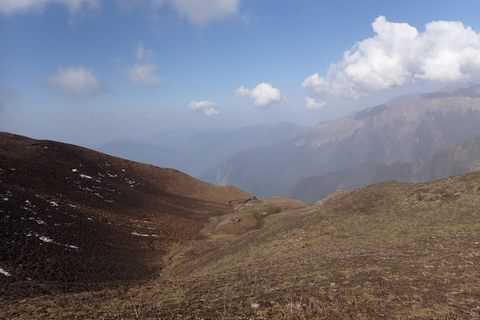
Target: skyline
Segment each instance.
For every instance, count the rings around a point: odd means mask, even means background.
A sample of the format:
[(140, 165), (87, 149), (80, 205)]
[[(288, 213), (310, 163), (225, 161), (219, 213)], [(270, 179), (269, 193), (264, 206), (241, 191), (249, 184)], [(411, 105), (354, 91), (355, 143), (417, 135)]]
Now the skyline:
[(146, 1), (59, 0), (27, 1), (0, 0), (0, 35), (2, 40), (0, 59), (0, 130), (41, 138), (53, 139), (92, 147), (108, 141), (146, 136), (165, 130), (198, 128), (207, 129), (289, 121), (310, 126), (380, 103), (397, 95), (418, 91), (433, 91), (454, 82), (476, 80), (480, 74), (480, 24), (475, 17), (480, 7), (479, 1), (464, 1), (460, 5), (441, 0), (432, 5), (410, 1), (398, 5), (373, 1), (358, 3), (347, 1), (325, 4), (308, 0), (301, 6), (292, 2), (222, 0), (159, 0)]

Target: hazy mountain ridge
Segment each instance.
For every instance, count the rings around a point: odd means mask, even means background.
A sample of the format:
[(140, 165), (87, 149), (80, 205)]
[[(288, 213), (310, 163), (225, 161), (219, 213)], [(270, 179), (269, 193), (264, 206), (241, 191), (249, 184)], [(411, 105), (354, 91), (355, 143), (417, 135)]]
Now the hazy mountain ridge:
[[(452, 142), (480, 134), (480, 100), (477, 96), (479, 81), (448, 88), (438, 92), (448, 92), (447, 96), (438, 97), (434, 95), (414, 94), (396, 98), (384, 104), (348, 115), (342, 118), (320, 124), (307, 132), (292, 140), (239, 153), (220, 166), (211, 170), (200, 178), (219, 184), (232, 184), (256, 194), (261, 197), (275, 195), (297, 180), (305, 177), (346, 170), (362, 163), (372, 163), (389, 164), (397, 162), (416, 163), (427, 159), (446, 147)], [(466, 91), (468, 96), (460, 95)]]
[(403, 163), (381, 164), (362, 164), (342, 171), (330, 173), (322, 176), (313, 176), (301, 179), (297, 181), (281, 193), (282, 196), (296, 199), (307, 202), (314, 202), (323, 198), (335, 190), (352, 190), (364, 186), (376, 183), (383, 181), (394, 180), (405, 182), (423, 182), (475, 171), (480, 170), (480, 135), (459, 141), (453, 143), (445, 149), (437, 153), (432, 157), (423, 162), (415, 164)]
[(208, 169), (225, 161), (239, 152), (252, 148), (290, 139), (306, 131), (308, 127), (286, 122), (273, 125), (257, 125), (244, 127), (237, 129), (209, 130), (200, 132), (190, 131), (183, 131), (159, 133), (143, 142), (125, 141), (116, 141), (94, 148), (98, 151), (123, 158), (164, 167), (169, 167), (177, 169), (197, 177)]

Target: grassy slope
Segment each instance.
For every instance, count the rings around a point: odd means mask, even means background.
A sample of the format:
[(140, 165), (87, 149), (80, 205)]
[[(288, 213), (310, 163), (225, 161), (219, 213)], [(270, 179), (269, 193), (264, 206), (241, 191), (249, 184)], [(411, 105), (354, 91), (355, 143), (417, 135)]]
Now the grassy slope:
[(238, 208), (236, 215), (244, 217), (252, 215), (262, 222), (234, 240), (202, 252), (201, 248), (213, 240), (212, 235), (196, 242), (183, 243), (183, 260), (173, 268), (166, 268), (159, 278), (124, 292), (114, 291), (64, 295), (47, 300), (39, 298), (16, 302), (8, 306), (6, 313), (14, 311), (32, 315), (44, 308), (51, 308), (52, 318), (80, 317), (186, 319), (204, 318), (255, 319), (478, 319), (480, 311), (480, 288), (478, 284), (480, 277), (480, 173), (473, 173), (428, 183), (410, 184), (387, 182), (366, 187), (350, 192), (338, 192), (311, 206), (279, 198), (256, 201)]

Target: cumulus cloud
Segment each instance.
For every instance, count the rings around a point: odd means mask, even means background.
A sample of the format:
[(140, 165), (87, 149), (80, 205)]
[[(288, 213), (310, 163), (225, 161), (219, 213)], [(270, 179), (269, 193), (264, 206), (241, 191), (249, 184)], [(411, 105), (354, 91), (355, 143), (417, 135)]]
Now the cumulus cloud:
[(282, 95), (279, 89), (274, 87), (268, 83), (260, 83), (254, 89), (249, 89), (243, 86), (237, 89), (236, 94), (238, 96), (245, 96), (250, 98), (253, 102), (254, 106), (263, 107), (275, 103), (286, 103), (287, 99)]
[(103, 86), (92, 70), (89, 70), (82, 66), (78, 67), (71, 67), (64, 69), (60, 69), (58, 74), (54, 76), (50, 76), (48, 79), (49, 84), (64, 91), (65, 92), (77, 98), (82, 98), (94, 96), (100, 93), (104, 89)]
[(446, 21), (436, 21), (426, 24), (424, 32), (420, 32), (414, 27), (406, 23), (397, 23), (389, 22), (384, 16), (380, 16), (371, 24), (375, 33), (374, 37), (357, 42), (349, 51), (344, 52), (342, 61), (332, 64), (324, 77), (316, 73), (304, 80), (303, 85), (308, 91), (310, 96), (325, 96), (349, 98), (359, 98), (378, 91), (398, 86), (403, 86), (419, 81), (435, 81), (444, 82), (458, 80), (480, 74), (480, 34), (460, 22)]
[(305, 98), (306, 104), (306, 109), (313, 110), (318, 110), (324, 107), (327, 103), (326, 101), (318, 102), (315, 98), (308, 96)]
[(193, 110), (195, 110), (202, 113), (207, 116), (217, 115), (221, 113), (220, 112), (216, 106), (216, 103), (210, 101), (204, 100), (202, 101), (193, 101), (189, 103), (188, 107)]
[(203, 26), (212, 21), (220, 20), (237, 13), (239, 9), (241, 0), (152, 0), (153, 4), (159, 7), (166, 5), (168, 5), (176, 11), (181, 17), (185, 17), (193, 24), (199, 26)]
[(85, 11), (99, 9), (101, 5), (102, 0), (0, 0), (0, 13), (5, 14), (13, 14), (15, 13), (32, 11), (41, 12), (47, 4), (60, 4), (66, 6), (71, 13), (74, 14), (79, 13)]
[(163, 79), (159, 76), (158, 67), (156, 63), (154, 63), (154, 54), (153, 50), (147, 50), (144, 46), (142, 41), (137, 46), (135, 55), (138, 62), (132, 67), (127, 70), (127, 75), (131, 82), (142, 85), (149, 86), (156, 86), (161, 84)]

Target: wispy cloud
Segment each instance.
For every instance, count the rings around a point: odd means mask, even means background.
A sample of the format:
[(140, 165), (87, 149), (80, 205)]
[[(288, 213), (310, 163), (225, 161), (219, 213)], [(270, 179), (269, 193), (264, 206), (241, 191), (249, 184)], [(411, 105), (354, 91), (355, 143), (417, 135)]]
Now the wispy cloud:
[(189, 103), (188, 107), (193, 110), (200, 112), (207, 116), (217, 115), (221, 113), (220, 112), (216, 106), (216, 103), (215, 103), (211, 101), (204, 100), (202, 101), (193, 101)]
[(324, 77), (316, 73), (304, 80), (303, 85), (308, 91), (310, 97), (329, 97), (359, 98), (381, 90), (410, 84), (420, 81), (435, 81), (444, 82), (457, 80), (480, 74), (480, 34), (460, 22), (446, 21), (436, 21), (426, 24), (425, 32), (420, 32), (414, 27), (406, 23), (397, 23), (389, 22), (384, 16), (380, 16), (372, 24), (375, 36), (356, 43), (351, 50), (345, 52), (342, 61), (332, 64)]
[(10, 89), (0, 88), (0, 108), (2, 108), (15, 102), (19, 100), (20, 98), (15, 91), (14, 91)]
[(127, 70), (127, 76), (131, 82), (136, 84), (148, 86), (157, 86), (161, 84), (162, 80), (159, 74), (157, 65), (154, 60), (155, 53), (151, 50), (147, 50), (144, 46), (142, 41), (137, 46), (135, 55), (138, 62), (132, 67)]
[(260, 83), (254, 89), (249, 89), (243, 86), (237, 89), (236, 94), (238, 96), (245, 96), (250, 98), (253, 102), (253, 106), (263, 107), (275, 103), (286, 103), (287, 99), (282, 95), (280, 89), (274, 87), (268, 83)]
[(71, 13), (75, 14), (86, 11), (100, 9), (101, 7), (102, 0), (0, 0), (0, 13), (5, 14), (11, 14), (23, 12), (41, 12), (45, 7), (50, 4), (58, 4), (66, 6)]
[(190, 23), (199, 26), (204, 26), (210, 22), (227, 18), (227, 17), (238, 13), (241, 1), (242, 0), (152, 0), (152, 3), (158, 7), (161, 7), (167, 5), (174, 9), (181, 17), (187, 18)]
[(306, 109), (311, 110), (318, 110), (323, 108), (327, 103), (326, 101), (318, 102), (315, 98), (308, 96), (305, 99), (306, 105)]
[(65, 69), (60, 69), (57, 75), (48, 77), (48, 83), (52, 86), (57, 88), (77, 98), (83, 98), (95, 96), (104, 90), (103, 86), (92, 70), (89, 70), (82, 66), (76, 67), (73, 66)]

